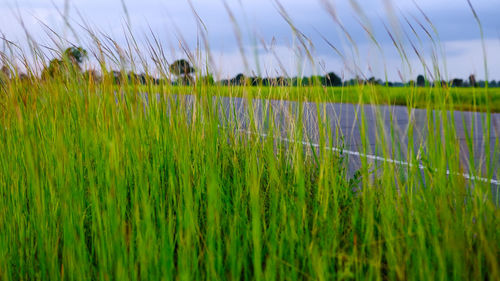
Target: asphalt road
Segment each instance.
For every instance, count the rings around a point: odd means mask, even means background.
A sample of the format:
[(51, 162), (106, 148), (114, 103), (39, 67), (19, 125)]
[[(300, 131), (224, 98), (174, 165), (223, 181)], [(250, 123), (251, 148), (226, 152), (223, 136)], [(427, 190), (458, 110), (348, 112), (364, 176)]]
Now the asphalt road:
[[(445, 135), (450, 138), (446, 143), (456, 143), (458, 148), (449, 152), (453, 156), (458, 152), (460, 169), (456, 171), (447, 171), (451, 174), (468, 178), (487, 178), (488, 174), (492, 174), (492, 187), (500, 187), (498, 176), (500, 172), (500, 114), (491, 114), (488, 121), (486, 113), (454, 111), (445, 113), (437, 111), (429, 112), (425, 109), (409, 109), (404, 106), (362, 105), (327, 103), (298, 102), (281, 100), (252, 100), (251, 108), (247, 100), (242, 98), (221, 97), (212, 99), (218, 111), (222, 126), (237, 124), (240, 132), (267, 135), (269, 127), (273, 125), (277, 134), (274, 138), (284, 140), (291, 139), (290, 132), (296, 132), (297, 126), (302, 126), (304, 145), (319, 149), (320, 123), (324, 129), (323, 134), (332, 136), (333, 149), (342, 147), (349, 157), (350, 170), (354, 173), (361, 166), (361, 158), (367, 159), (370, 163), (379, 164), (383, 162), (389, 162), (402, 166), (408, 165), (408, 146), (413, 145), (413, 151), (419, 153), (419, 162), (411, 162), (424, 170), (430, 164), (425, 161), (428, 151), (443, 146)], [(188, 108), (194, 106), (196, 97), (187, 95), (182, 98)], [(491, 165), (485, 165), (488, 158)], [(448, 133), (443, 132), (450, 129)]]

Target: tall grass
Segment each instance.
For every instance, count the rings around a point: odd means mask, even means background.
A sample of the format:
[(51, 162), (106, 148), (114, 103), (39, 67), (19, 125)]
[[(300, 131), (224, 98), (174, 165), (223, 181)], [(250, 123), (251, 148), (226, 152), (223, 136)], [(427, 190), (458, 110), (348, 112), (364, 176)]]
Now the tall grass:
[[(391, 90), (368, 85), (334, 90), (341, 100), (350, 99), (346, 92), (358, 92), (360, 150), (366, 155), (376, 153), (387, 160), (404, 155), (409, 165), (360, 157), (359, 172), (352, 174), (348, 149), (344, 147), (339, 131), (324, 112), (328, 104), (317, 102), (311, 111), (304, 102), (331, 90), (318, 87), (228, 87), (199, 83), (187, 87), (148, 83), (145, 89), (137, 80), (116, 86), (110, 73), (109, 62), (150, 56), (156, 58), (154, 67), (141, 60), (146, 71), (153, 67), (168, 76), (168, 67), (160, 42), (153, 39), (144, 55), (131, 37), (128, 46), (120, 46), (109, 37), (100, 38), (87, 27), (93, 41), (92, 49), (101, 66), (103, 81), (93, 81), (76, 72), (43, 80), (32, 75), (25, 80), (16, 75), (2, 85), (0, 101), (0, 280), (145, 280), (150, 279), (173, 280), (301, 280), (366, 279), (415, 280), (447, 279), (466, 280), (499, 280), (500, 215), (490, 182), (482, 180), (470, 181), (459, 175), (464, 172), (460, 158), (454, 116), (446, 113), (453, 108), (448, 97), (451, 90), (444, 88), (407, 89), (409, 123), (414, 122), (411, 107), (416, 94), (423, 91), (434, 97), (419, 106), (427, 109), (425, 137), (419, 144), (413, 126), (409, 126), (406, 136), (409, 143), (401, 143), (393, 126), (385, 127), (383, 112), (375, 111), (376, 145), (372, 149), (366, 102), (379, 104), (377, 92)], [(497, 138), (493, 151), (485, 150), (494, 159), (483, 165), (470, 164), (470, 175), (491, 178), (498, 173), (495, 160), (499, 146)], [(266, 98), (273, 95), (298, 102), (268, 105)], [(483, 136), (489, 136), (491, 112), (487, 110), (483, 124)], [(309, 135), (305, 122), (316, 117), (314, 136)], [(32, 41), (34, 61), (46, 61)], [(225, 95), (246, 105), (228, 104)], [(39, 69), (28, 64), (28, 73), (39, 73)], [(475, 140), (471, 135), (468, 142), (472, 155)], [(22, 53), (16, 60), (30, 56)]]

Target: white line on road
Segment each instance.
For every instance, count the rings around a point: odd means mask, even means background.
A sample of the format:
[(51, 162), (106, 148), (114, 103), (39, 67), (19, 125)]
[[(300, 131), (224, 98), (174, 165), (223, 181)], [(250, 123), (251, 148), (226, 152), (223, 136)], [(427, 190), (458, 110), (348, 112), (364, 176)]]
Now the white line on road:
[[(378, 156), (374, 155), (366, 154), (355, 151), (341, 149), (334, 147), (324, 147), (323, 149), (337, 152), (341, 152), (350, 155), (377, 161), (395, 164), (398, 165), (412, 167), (416, 166), (422, 170), (429, 168), (421, 164), (416, 165), (405, 161), (391, 159)], [(500, 186), (500, 181), (496, 179), (489, 179), (468, 174), (464, 173), (451, 172), (450, 170), (446, 170), (446, 175), (460, 176), (471, 181), (479, 181), (495, 185)], [(271, 138), (290, 143), (297, 143), (310, 146), (316, 148), (321, 148), (319, 144), (302, 141), (297, 141), (286, 138), (272, 136)], [(268, 137), (268, 134), (258, 133), (247, 130), (239, 129), (238, 131), (266, 138)], [(436, 171), (438, 169), (433, 169)]]

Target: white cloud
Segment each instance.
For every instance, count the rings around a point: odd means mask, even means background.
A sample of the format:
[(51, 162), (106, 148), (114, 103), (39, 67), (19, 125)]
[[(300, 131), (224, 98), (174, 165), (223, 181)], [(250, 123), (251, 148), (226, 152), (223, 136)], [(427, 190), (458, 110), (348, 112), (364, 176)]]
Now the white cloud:
[[(349, 7), (348, 1), (329, 1), (338, 5), (338, 12), (359, 46), (360, 57), (353, 60), (348, 45), (341, 43), (342, 35), (329, 16), (322, 8), (320, 1), (281, 0), (296, 25), (315, 43), (317, 60), (323, 69), (348, 73), (347, 69), (356, 63), (367, 76), (383, 77), (386, 65), (390, 80), (399, 80), (399, 70), (408, 79), (421, 72), (420, 62), (407, 43), (411, 63), (415, 69), (411, 72), (405, 68), (379, 20), (387, 18), (383, 1), (357, 0), (372, 23), (385, 55), (385, 58), (368, 39), (364, 31), (352, 17), (355, 13)], [(415, 0), (419, 5), (435, 22), (446, 51), (446, 60), (450, 77), (465, 77), (474, 71), (479, 77), (484, 76), (479, 33), (466, 1), (446, 0)], [(151, 28), (169, 50), (169, 44), (177, 48), (176, 26), (191, 48), (196, 48), (198, 27), (186, 0), (165, 1), (159, 0), (143, 0), (139, 1), (125, 0), (135, 35), (141, 42)], [(275, 4), (269, 0), (242, 0), (238, 1), (228, 1), (241, 27), (248, 60), (253, 62), (253, 36), (257, 34), (260, 49), (260, 37), (267, 42), (276, 39), (275, 53), (292, 74), (298, 70), (295, 52), (291, 49), (292, 31), (276, 10)], [(0, 29), (8, 39), (23, 43), (24, 33), (15, 15), (18, 8), (27, 28), (36, 39), (47, 45), (51, 43), (38, 19), (45, 23), (60, 34), (70, 34), (55, 7), (63, 11), (65, 0), (0, 0)], [(208, 37), (222, 76), (230, 76), (245, 70), (238, 50), (232, 25), (221, 1), (205, 0), (193, 0), (194, 6), (208, 28)], [(80, 21), (77, 11), (94, 27), (124, 44), (123, 29), (125, 18), (121, 1), (70, 0), (72, 25), (78, 28)], [(490, 77), (500, 79), (499, 54), (500, 44), (494, 31), (500, 28), (492, 11), (495, 7), (500, 8), (500, 2), (491, 3), (487, 0), (477, 0), (472, 2), (480, 16), (485, 15), (483, 23), (486, 30)], [(400, 10), (412, 21), (414, 16), (423, 21), (411, 0), (392, 1), (396, 11)], [(280, 68), (274, 54), (260, 51), (261, 67), (271, 73)], [(323, 41), (318, 33), (324, 35), (351, 59), (343, 62)], [(426, 59), (430, 62), (428, 41), (420, 51), (427, 51)], [(182, 52), (168, 52), (170, 57), (182, 56)], [(421, 34), (424, 41), (429, 40)], [(419, 42), (413, 37), (414, 44)], [(255, 63), (250, 67), (255, 70)]]

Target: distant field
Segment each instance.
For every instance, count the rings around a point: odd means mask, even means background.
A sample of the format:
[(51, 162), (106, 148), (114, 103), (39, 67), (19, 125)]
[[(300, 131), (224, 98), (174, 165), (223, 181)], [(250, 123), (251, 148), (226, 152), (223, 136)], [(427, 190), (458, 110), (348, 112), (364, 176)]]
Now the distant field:
[[(215, 86), (200, 86), (206, 88), (210, 88), (209, 92), (224, 96), (241, 97), (250, 97), (266, 99), (282, 99), (289, 100), (340, 103), (401, 105), (416, 108), (446, 108), (465, 111), (474, 111), (500, 113), (500, 88), (429, 88), (409, 87), (401, 88), (369, 85), (361, 86), (335, 87), (272, 87), (268, 86), (258, 87), (228, 86)], [(141, 91), (168, 92), (191, 94), (202, 89), (197, 90), (192, 87), (170, 86), (164, 88), (157, 86), (151, 87), (141, 87)]]

